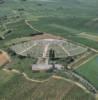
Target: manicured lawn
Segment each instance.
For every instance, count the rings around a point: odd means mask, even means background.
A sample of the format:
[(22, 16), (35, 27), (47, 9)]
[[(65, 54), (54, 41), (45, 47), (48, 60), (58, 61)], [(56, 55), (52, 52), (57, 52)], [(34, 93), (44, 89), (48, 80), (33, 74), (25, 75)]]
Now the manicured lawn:
[(82, 76), (84, 77), (89, 81), (98, 89), (98, 56), (96, 56), (96, 57), (85, 64), (79, 67), (76, 71), (78, 73)]

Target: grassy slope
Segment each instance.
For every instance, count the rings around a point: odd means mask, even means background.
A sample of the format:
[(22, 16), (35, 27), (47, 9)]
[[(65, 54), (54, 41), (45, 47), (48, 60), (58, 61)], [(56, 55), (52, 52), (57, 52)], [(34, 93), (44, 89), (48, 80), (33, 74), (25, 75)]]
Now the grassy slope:
[(96, 57), (92, 60), (91, 60), (85, 64), (81, 66), (76, 70), (79, 74), (83, 76), (88, 80), (98, 89), (98, 56)]
[(6, 37), (11, 38), (15, 38), (19, 37), (28, 36), (32, 34), (34, 34), (32, 33), (36, 31), (34, 31), (28, 26), (26, 24), (24, 20), (22, 20), (20, 21), (15, 23), (9, 24), (7, 24), (7, 28), (11, 30), (12, 30), (12, 32), (8, 34), (5, 34)]
[[(32, 25), (40, 26), (37, 28), (44, 28), (46, 25), (47, 29), (49, 26), (50, 30), (52, 27), (55, 28), (59, 28), (59, 31), (61, 29), (66, 32), (67, 31), (71, 32), (69, 33), (74, 33), (79, 34), (79, 32), (84, 32), (82, 31), (93, 33), (91, 34), (98, 32), (97, 28), (93, 27), (95, 26), (91, 26), (85, 25), (93, 19), (89, 17), (77, 17), (79, 16), (75, 17), (71, 16), (69, 17), (55, 17), (57, 18), (53, 17), (47, 17), (41, 18), (37, 21), (32, 22), (31, 21)], [(40, 23), (41, 25), (42, 26), (39, 25)]]
[[(31, 16), (53, 16), (57, 17), (62, 16), (83, 16), (87, 17), (92, 16), (94, 17), (97, 16), (97, 13), (94, 13), (98, 11), (97, 4), (98, 4), (97, 0), (92, 0), (94, 1), (88, 0), (87, 1), (81, 0), (55, 0), (57, 1), (53, 0), (48, 0), (52, 2), (44, 2), (40, 0), (27, 0), (24, 2), (21, 1), (23, 0), (7, 0), (5, 3), (0, 6), (1, 10), (0, 8), (0, 16), (4, 16), (6, 15), (10, 16), (21, 15), (22, 17), (31, 18)], [(21, 8), (25, 10), (23, 11), (19, 11), (17, 10)]]
[(10, 67), (20, 71), (21, 72), (25, 72), (28, 76), (28, 77), (41, 80), (44, 79), (46, 79), (50, 77), (53, 73), (52, 72), (50, 73), (46, 72), (48, 73), (44, 72), (37, 72), (39, 73), (35, 72), (37, 73), (32, 72), (32, 64), (35, 64), (37, 59), (32, 58), (28, 58), (20, 59), (19, 57), (15, 57), (15, 56), (11, 59), (13, 59), (13, 62), (8, 65)]
[(70, 36), (72, 37), (67, 37), (70, 39), (74, 41), (85, 45), (86, 46), (93, 48), (97, 50), (98, 50), (98, 42), (92, 40), (79, 37), (75, 36)]
[[(36, 33), (36, 31), (31, 29), (29, 26), (27, 26), (24, 20), (21, 20), (21, 21), (13, 23), (7, 24), (6, 27), (10, 30), (12, 31), (9, 33), (5, 33), (4, 36), (6, 39), (0, 41), (0, 44), (3, 44), (1, 45), (0, 46), (2, 49), (5, 43), (6, 44), (8, 41), (9, 43), (11, 39), (14, 39), (23, 37), (30, 36), (34, 33)], [(4, 48), (8, 48), (6, 46)]]
[(58, 18), (51, 17), (47, 17), (45, 18), (41, 18), (37, 21), (33, 21), (29, 22), (30, 24), (41, 31), (42, 31), (55, 34), (58, 35), (60, 35), (66, 38), (70, 38), (68, 39), (75, 41), (93, 48), (98, 49), (98, 42), (88, 39), (77, 37), (76, 35), (82, 32), (90, 32), (87, 34), (93, 34), (91, 35), (95, 34), (93, 35), (98, 35), (98, 33), (96, 32), (98, 32), (97, 28), (89, 26), (90, 27), (86, 26), (86, 23), (90, 21), (91, 19), (92, 18), (87, 18), (75, 17), (71, 18), (73, 17), (67, 18), (69, 17), (65, 18), (64, 17)]
[[(84, 92), (83, 90), (76, 86), (66, 81), (61, 80), (57, 79), (51, 79), (48, 81), (44, 83), (39, 84), (41, 83), (30, 82), (26, 80), (20, 75), (18, 75), (12, 74), (8, 72), (0, 71), (0, 100), (11, 100), (13, 97), (13, 100), (33, 100), (31, 99), (38, 100), (61, 100), (59, 99), (64, 100), (95, 100), (94, 97), (89, 94)], [(10, 76), (7, 74), (11, 74)], [(73, 95), (72, 93), (73, 90)], [(83, 97), (84, 99), (81, 98)]]
[[(2, 5), (0, 5), (0, 16), (6, 16), (4, 15), (11, 16), (20, 15), (21, 17), (31, 19), (35, 17), (40, 17), (40, 16), (44, 17), (48, 16), (52, 16), (56, 17), (53, 19), (50, 17), (47, 19), (48, 21), (47, 23), (44, 18), (41, 23), (40, 18), (37, 23), (34, 23), (34, 26), (37, 25), (36, 29), (37, 28), (43, 31), (44, 31), (57, 34), (63, 36), (68, 36), (73, 35), (79, 32), (84, 31), (89, 31), (96, 32), (96, 30), (92, 27), (85, 29), (85, 26), (81, 25), (81, 23), (89, 20), (90, 19), (95, 18), (97, 17), (97, 13), (96, 13), (98, 9), (96, 5), (98, 4), (98, 3), (94, 2), (97, 0), (87, 0), (89, 1), (82, 0), (78, 0), (81, 1), (82, 2), (78, 2), (75, 0), (73, 3), (73, 0), (58, 0), (55, 2), (42, 2), (34, 0), (28, 0), (25, 2), (24, 3), (19, 0), (6, 0), (6, 2)], [(20, 100), (18, 99), (25, 100), (31, 100), (33, 96), (35, 100), (43, 100), (43, 98), (46, 100), (47, 98), (55, 100), (54, 98), (57, 97), (57, 92), (55, 91), (63, 90), (62, 88), (64, 88), (64, 91), (65, 91), (67, 87), (65, 87), (65, 80), (64, 82), (56, 81), (52, 83), (52, 81), (46, 84), (40, 86), (35, 83), (31, 83), (25, 80), (23, 77), (15, 75), (13, 77), (9, 75), (8, 74), (4, 76), (5, 73), (4, 72), (0, 72), (1, 73), (0, 78), (0, 99), (3, 100), (11, 100), (13, 96), (13, 99), (16, 100)], [(74, 100), (76, 100), (79, 98), (79, 100), (89, 100), (94, 100), (94, 98), (90, 96), (89, 98), (87, 95), (87, 93), (85, 97), (85, 93), (84, 91), (81, 93), (82, 90), (79, 88), (78, 87), (78, 92), (76, 92), (77, 90), (77, 89), (74, 90), (67, 94), (67, 98), (65, 95), (64, 100), (67, 100), (72, 96), (70, 100), (74, 98)], [(27, 27), (17, 27), (20, 29), (14, 33), (15, 32), (12, 32), (13, 36), (9, 37), (10, 38), (3, 41), (0, 41), (0, 48), (7, 48), (9, 47), (4, 47), (4, 42), (6, 42), (15, 37), (20, 37), (20, 31), (24, 32), (23, 30)], [(25, 11), (20, 12), (16, 10), (20, 8), (24, 8)], [(68, 15), (69, 19), (67, 23), (65, 19)], [(22, 36), (26, 36), (29, 34), (27, 33), (23, 33)], [(77, 17), (73, 19), (71, 18), (75, 16), (79, 16), (79, 21)], [(24, 70), (23, 68), (25, 63), (24, 64), (21, 62), (23, 66), (21, 69)], [(38, 76), (35, 75), (34, 77), (40, 77), (40, 73)], [(57, 26), (54, 25), (54, 21), (56, 22)], [(49, 93), (54, 93), (49, 95), (47, 91), (49, 91)], [(79, 97), (78, 97), (76, 93), (78, 93), (79, 93)], [(3, 20), (2, 20), (2, 22), (7, 22)], [(76, 24), (77, 21), (80, 24)], [(57, 19), (60, 17), (60, 20)], [(24, 31), (27, 32), (28, 32), (28, 30)], [(75, 30), (74, 32), (71, 30)], [(15, 65), (19, 65), (18, 63)], [(50, 98), (48, 97), (52, 97), (52, 99)], [(29, 72), (28, 69), (27, 72)], [(83, 98), (84, 96), (85, 98), (84, 99)], [(46, 24), (49, 23), (48, 25)], [(20, 67), (22, 66), (17, 66)], [(72, 93), (74, 92), (75, 94)], [(39, 94), (39, 99), (38, 97)]]
[[(52, 0), (48, 2), (41, 1), (37, 0), (28, 0), (24, 2), (23, 2), (20, 0), (7, 0), (5, 3), (0, 6), (0, 8), (1, 16), (3, 15), (2, 12), (6, 12), (5, 13), (4, 15), (8, 15), (9, 17), (9, 14), (13, 16), (18, 15), (19, 15), (23, 18), (29, 18), (29, 16), (31, 20), (37, 19), (37, 21), (32, 22), (32, 25), (38, 29), (42, 31), (47, 31), (45, 32), (53, 33), (64, 36), (66, 37), (70, 35), (74, 35), (78, 33), (86, 31), (92, 33), (90, 34), (94, 34), (94, 32), (97, 36), (97, 28), (93, 27), (93, 25), (88, 27), (89, 26), (85, 26), (86, 23), (94, 18), (98, 17), (97, 16), (96, 13), (98, 8), (97, 7), (97, 0), (92, 1), (90, 0), (86, 1), (82, 0), (62, 0), (58, 0), (56, 1)], [(23, 30), (28, 27), (22, 27), (20, 26), (18, 31), (12, 32), (10, 33), (12, 34), (10, 38), (13, 37), (17, 37), (21, 32), (21, 30)], [(31, 32), (29, 28), (28, 30), (22, 31), (23, 33), (20, 35), (27, 35), (29, 34), (25, 32), (27, 32)], [(18, 11), (18, 9), (25, 9), (22, 11)], [(42, 17), (42, 19), (38, 19), (38, 18)], [(90, 45), (93, 47), (94, 44)], [(1, 21), (4, 22), (4, 20)], [(79, 40), (79, 38), (76, 39)], [(86, 43), (87, 45), (89, 44), (87, 43)], [(22, 25), (24, 26), (23, 23)], [(74, 40), (73, 37), (72, 39)], [(3, 44), (2, 41), (1, 43)], [(14, 32), (14, 36), (13, 35)], [(97, 44), (96, 42), (95, 44)], [(95, 45), (94, 47), (96, 47)], [(50, 17), (51, 16), (53, 17)]]

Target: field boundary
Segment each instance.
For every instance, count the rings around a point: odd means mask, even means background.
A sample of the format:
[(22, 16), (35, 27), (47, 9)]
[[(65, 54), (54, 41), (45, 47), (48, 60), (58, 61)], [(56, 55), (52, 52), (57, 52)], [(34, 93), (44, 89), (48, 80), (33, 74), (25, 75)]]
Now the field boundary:
[(1, 69), (6, 72), (10, 72), (23, 75), (26, 80), (33, 82), (39, 83), (43, 83), (48, 81), (52, 78), (55, 79), (64, 80), (74, 84), (82, 89), (87, 93), (91, 93), (86, 87), (79, 83), (69, 79), (65, 78), (61, 76), (55, 75), (53, 75), (47, 79), (43, 80), (37, 80), (29, 78), (27, 74), (23, 72), (22, 74), (19, 70), (13, 69), (14, 70), (9, 70), (5, 68)]
[(77, 69), (88, 62), (93, 59), (97, 56), (98, 56), (98, 54), (96, 54), (92, 56), (88, 59), (82, 63), (78, 66), (76, 66), (78, 67), (73, 70), (76, 70)]
[[(97, 53), (98, 53), (98, 50), (97, 50), (93, 48), (88, 46), (81, 43), (79, 43), (67, 38), (63, 38), (66, 40), (71, 42), (71, 43), (75, 42), (74, 43), (81, 46), (86, 47)], [(33, 21), (31, 20), (25, 20), (25, 23), (32, 29), (36, 31), (41, 32), (41, 31), (36, 28), (29, 23), (28, 21)], [(45, 32), (43, 33), (47, 33), (49, 32)], [(50, 34), (52, 34), (51, 32)]]

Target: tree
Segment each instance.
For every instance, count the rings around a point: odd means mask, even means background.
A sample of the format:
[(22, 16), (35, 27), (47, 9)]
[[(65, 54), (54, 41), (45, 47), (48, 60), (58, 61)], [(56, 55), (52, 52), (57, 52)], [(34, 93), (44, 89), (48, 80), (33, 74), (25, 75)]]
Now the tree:
[(56, 59), (55, 58), (55, 51), (53, 49), (52, 54), (52, 60)]
[(54, 60), (55, 58), (55, 52), (52, 48), (51, 50), (50, 48), (49, 55), (50, 60)]

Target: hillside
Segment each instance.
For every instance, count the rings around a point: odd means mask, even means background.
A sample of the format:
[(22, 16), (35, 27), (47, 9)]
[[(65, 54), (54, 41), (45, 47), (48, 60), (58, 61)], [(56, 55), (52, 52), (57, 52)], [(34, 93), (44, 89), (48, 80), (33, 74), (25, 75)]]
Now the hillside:
[(98, 74), (98, 66), (97, 62), (98, 58), (98, 15), (98, 0), (0, 0), (0, 50), (4, 51), (10, 59), (10, 61), (4, 61), (7, 60), (1, 54), (0, 57), (3, 61), (1, 61), (0, 70), (0, 100), (98, 100), (94, 97), (98, 95), (98, 82), (97, 78)]

